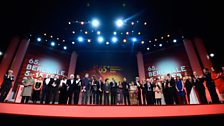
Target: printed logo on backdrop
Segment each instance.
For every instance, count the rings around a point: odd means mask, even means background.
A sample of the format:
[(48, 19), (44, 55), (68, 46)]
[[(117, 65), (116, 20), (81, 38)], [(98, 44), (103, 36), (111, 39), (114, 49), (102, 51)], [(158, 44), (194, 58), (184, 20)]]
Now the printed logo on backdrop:
[(53, 60), (47, 59), (42, 60), (42, 61), (38, 59), (32, 58), (31, 57), (28, 61), (28, 63), (26, 67), (26, 71), (24, 75), (29, 77), (30, 73), (34, 73), (35, 74), (34, 77), (36, 78), (40, 76), (44, 77), (48, 77), (47, 76), (56, 74), (60, 76), (64, 76), (65, 74), (65, 70), (62, 70), (59, 64)]
[(52, 75), (57, 74), (61, 77), (65, 75), (67, 75), (69, 64), (70, 59), (70, 55), (59, 52), (57, 50), (47, 49), (49, 48), (33, 45), (31, 45), (28, 50), (25, 57), (21, 68), (20, 73), (16, 82), (16, 84), (22, 84), (22, 82), (25, 78), (31, 74), (33, 74), (35, 79), (36, 79), (40, 76), (42, 76), (44, 78), (45, 78)]
[(178, 76), (183, 77), (183, 76), (185, 72), (190, 73), (192, 72), (188, 58), (184, 47), (181, 43), (180, 45), (172, 46), (156, 52), (145, 55), (144, 54), (145, 73), (146, 77), (149, 78), (160, 78), (161, 76), (165, 76), (168, 74), (172, 74), (170, 75), (174, 77)]

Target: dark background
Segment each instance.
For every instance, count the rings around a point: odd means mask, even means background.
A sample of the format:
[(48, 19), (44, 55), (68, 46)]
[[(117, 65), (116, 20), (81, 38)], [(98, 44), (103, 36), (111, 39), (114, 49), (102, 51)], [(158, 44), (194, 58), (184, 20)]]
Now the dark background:
[(85, 20), (94, 15), (100, 17), (105, 22), (113, 20), (116, 16), (125, 15), (126, 17), (142, 12), (142, 13), (134, 19), (148, 20), (150, 26), (147, 38), (154, 38), (162, 35), (171, 34), (184, 35), (187, 39), (196, 36), (202, 37), (209, 53), (213, 52), (216, 56), (211, 59), (216, 67), (223, 66), (224, 60), (222, 60), (223, 48), (221, 43), (223, 42), (222, 36), (223, 20), (222, 22), (223, 8), (221, 2), (200, 0), (166, 0), (56, 0), (8, 0), (0, 3), (0, 18), (1, 16), (0, 25), (0, 50), (4, 52), (6, 50), (9, 41), (12, 36), (18, 35), (22, 35), (41, 33), (45, 32), (51, 34), (55, 34), (67, 38), (67, 35), (64, 31), (66, 27), (65, 22), (72, 19)]

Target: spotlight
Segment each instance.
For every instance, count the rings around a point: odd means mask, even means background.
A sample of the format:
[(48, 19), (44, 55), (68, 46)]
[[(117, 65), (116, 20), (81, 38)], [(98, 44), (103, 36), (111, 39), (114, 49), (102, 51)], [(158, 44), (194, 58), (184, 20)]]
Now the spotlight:
[(99, 31), (97, 31), (97, 35), (100, 35), (102, 33)]
[(118, 41), (117, 37), (112, 37), (112, 42), (115, 43)]
[(212, 53), (211, 52), (210, 57), (214, 57), (214, 53)]
[(37, 41), (40, 42), (41, 40), (40, 36), (39, 38), (38, 36)]
[(118, 19), (116, 22), (117, 27), (122, 27), (124, 23), (125, 22), (121, 19)]
[(95, 19), (93, 19), (91, 24), (92, 24), (93, 27), (99, 27), (100, 23), (99, 20)]
[(144, 25), (147, 25), (147, 22), (144, 22)]
[(45, 36), (48, 34), (44, 33), (44, 37)]
[(131, 22), (131, 25), (134, 25), (134, 22)]
[(147, 50), (150, 50), (149, 46), (148, 48), (147, 46)]
[(83, 33), (88, 34), (88, 32), (86, 31)]
[(113, 32), (114, 35), (117, 35), (117, 32)]
[(91, 41), (91, 39), (87, 39), (87, 42), (90, 43)]
[(170, 37), (169, 33), (167, 36), (168, 37)]
[(132, 33), (134, 33), (134, 30), (132, 30)]
[(99, 43), (102, 43), (104, 40), (105, 39), (101, 36), (100, 35), (97, 39)]
[(62, 40), (62, 42), (65, 42), (65, 40)]
[(128, 41), (125, 39), (123, 39), (123, 42), (126, 43)]
[(2, 50), (1, 52), (0, 50), (0, 56), (4, 55), (3, 54)]
[(151, 43), (151, 40), (149, 40), (149, 43)]
[(160, 38), (163, 39), (163, 37)]
[(75, 31), (72, 31), (72, 34), (75, 34)]
[(71, 23), (69, 20), (68, 24), (70, 25)]
[(106, 42), (106, 45), (109, 45), (109, 42)]
[(162, 47), (162, 44), (159, 44), (160, 47)]
[(178, 41), (175, 39), (174, 38), (173, 43), (176, 43)]
[(79, 23), (82, 25), (84, 25), (84, 22), (82, 21)]
[(56, 39), (59, 40), (59, 38)]
[(129, 35), (129, 32), (126, 32), (126, 35)]
[(132, 40), (134, 42), (138, 41), (137, 40), (137, 38), (133, 37)]
[(138, 32), (138, 35), (142, 34), (140, 33), (142, 32)]
[(67, 46), (64, 46), (63, 49), (66, 50), (67, 50)]
[(76, 39), (80, 42), (83, 42), (84, 40), (82, 36), (80, 36)]
[(51, 44), (51, 46), (55, 46), (55, 42), (52, 41)]
[(73, 40), (72, 44), (74, 45), (75, 43)]
[(141, 41), (141, 44), (144, 44), (144, 41)]
[(50, 37), (51, 38), (53, 38), (52, 34)]
[(157, 39), (154, 40), (157, 41)]
[(154, 47), (156, 47), (156, 45), (154, 43)]

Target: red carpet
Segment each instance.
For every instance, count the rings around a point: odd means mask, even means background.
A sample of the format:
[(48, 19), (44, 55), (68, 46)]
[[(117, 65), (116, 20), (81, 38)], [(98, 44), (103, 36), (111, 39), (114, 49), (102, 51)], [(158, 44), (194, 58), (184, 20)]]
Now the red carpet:
[(0, 113), (5, 114), (25, 115), (38, 116), (60, 117), (77, 118), (131, 118), (152, 117), (164, 117), (185, 116), (206, 115), (220, 114), (224, 114), (224, 104), (202, 105), (183, 105), (177, 106), (179, 105), (171, 106), (90, 106), (58, 105), (49, 105), (31, 104), (27, 104), (5, 103), (0, 103)]

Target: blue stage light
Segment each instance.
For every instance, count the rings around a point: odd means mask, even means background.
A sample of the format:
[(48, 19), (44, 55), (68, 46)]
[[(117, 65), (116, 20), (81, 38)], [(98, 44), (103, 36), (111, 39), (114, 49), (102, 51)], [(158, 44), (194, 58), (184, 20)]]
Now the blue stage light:
[(118, 41), (118, 38), (114, 36), (113, 38), (112, 36), (112, 42), (115, 43)]
[(63, 49), (66, 50), (67, 50), (67, 46), (64, 46)]
[(176, 43), (178, 41), (175, 39), (174, 38), (173, 43)]
[(95, 27), (99, 27), (100, 24), (99, 20), (95, 19), (93, 19), (92, 22), (92, 26)]
[(132, 40), (134, 42), (138, 41), (137, 40), (137, 38), (133, 37)]
[(40, 36), (39, 38), (38, 36), (37, 41), (40, 42), (41, 40)]
[(100, 35), (102, 33), (99, 31), (97, 31), (97, 35)]
[(79, 42), (83, 42), (84, 40), (85, 39), (81, 36), (80, 36), (77, 38)]
[(117, 35), (117, 32), (113, 32), (114, 35)]
[(55, 42), (52, 41), (51, 44), (51, 46), (55, 46)]
[(97, 39), (99, 43), (102, 43), (104, 40), (105, 39), (101, 36), (100, 35)]
[(122, 19), (118, 19), (115, 23), (116, 23), (117, 27), (122, 27), (124, 25), (124, 21)]

